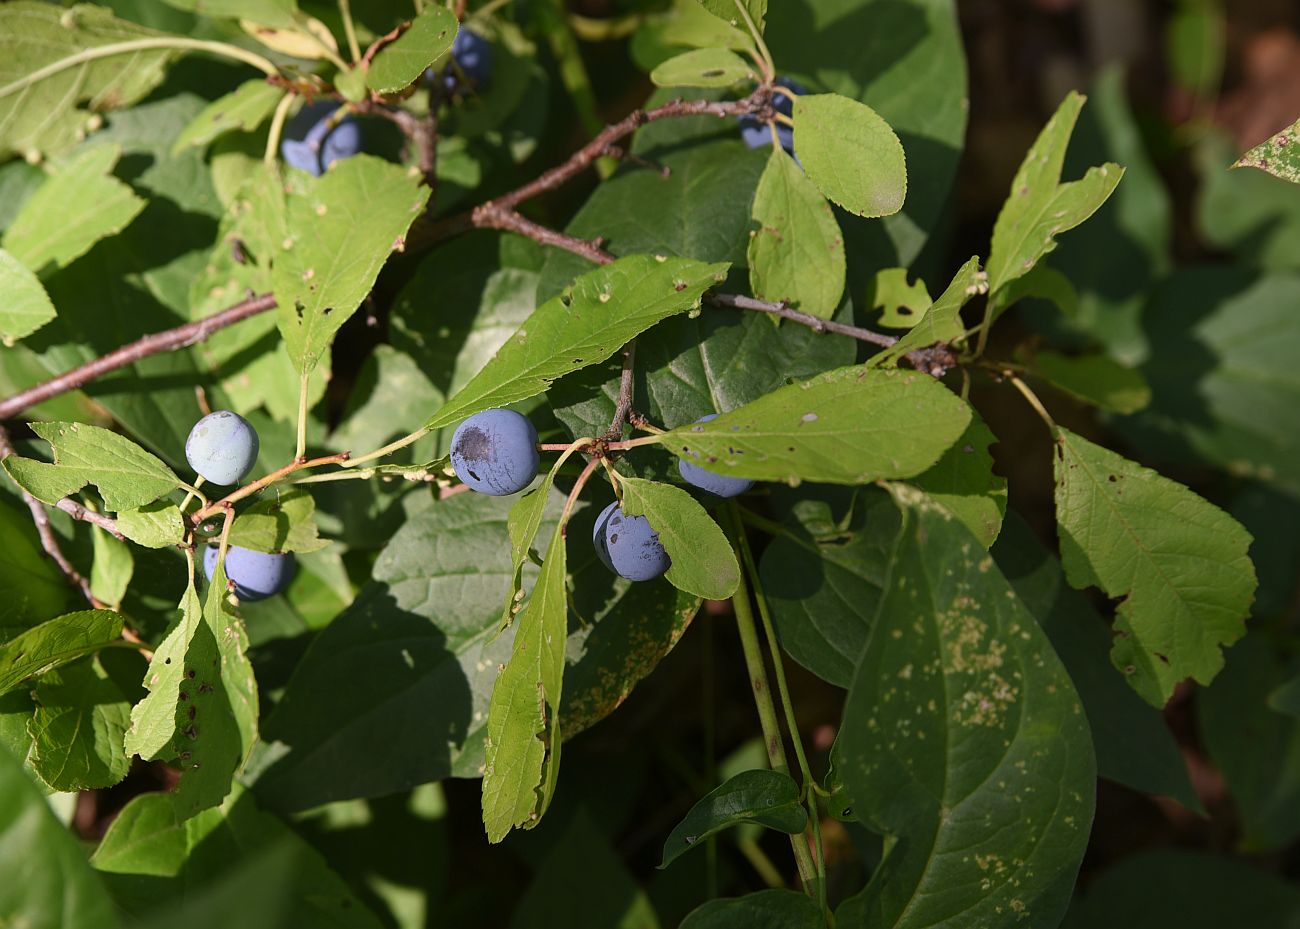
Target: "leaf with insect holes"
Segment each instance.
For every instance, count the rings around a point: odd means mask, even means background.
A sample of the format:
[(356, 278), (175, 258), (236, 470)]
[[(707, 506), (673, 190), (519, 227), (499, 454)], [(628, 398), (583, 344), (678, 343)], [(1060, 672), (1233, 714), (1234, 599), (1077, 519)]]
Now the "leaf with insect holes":
[(732, 51), (720, 48), (705, 48), (689, 51), (671, 58), (655, 67), (650, 76), (652, 82), (659, 87), (728, 87), (742, 80), (754, 80), (753, 70), (750, 64)]
[(987, 267), (990, 291), (995, 294), (1004, 286), (1033, 269), (1039, 260), (1056, 247), (1056, 236), (1076, 227), (1087, 219), (1104, 203), (1120, 182), (1125, 169), (1112, 163), (1090, 168), (1081, 179), (1062, 184), (1060, 178), (1067, 147), (1085, 97), (1071, 91), (1041, 132), (1026, 156), (1012, 184), (1010, 195), (1000, 211), (994, 230)]
[(697, 845), (703, 846), (703, 840), (733, 825), (753, 823), (791, 835), (801, 834), (807, 823), (807, 812), (802, 804), (798, 786), (788, 774), (766, 769), (757, 769), (742, 772), (715, 788), (698, 801), (665, 840), (660, 868), (664, 868), (679, 856)]
[(261, 500), (238, 515), (231, 527), (230, 544), (262, 552), (308, 552), (317, 551), (328, 546), (330, 540), (320, 538), (314, 519), (315, 501), (311, 494), (302, 488), (278, 488), (272, 488), (272, 494)]
[(28, 198), (4, 235), (3, 246), (16, 258), (34, 272), (44, 272), (48, 266), (63, 267), (87, 252), (98, 241), (119, 232), (134, 220), (145, 207), (145, 202), (111, 174), (122, 153), (118, 145), (102, 144), (85, 149), (58, 166), (47, 180)]
[(703, 507), (691, 494), (675, 486), (642, 479), (626, 477), (620, 479), (623, 512), (629, 516), (645, 516), (672, 561), (665, 578), (679, 589), (707, 599), (726, 599), (736, 592), (740, 582), (740, 571), (734, 550), (722, 530)]
[(907, 174), (904, 150), (897, 136), (887, 122), (866, 104), (834, 93), (797, 96), (793, 109), (795, 153), (808, 176), (829, 199), (855, 215), (875, 218), (897, 213), (902, 207), (907, 192)]
[(53, 450), (54, 464), (12, 455), (3, 460), (3, 467), (17, 483), (38, 499), (52, 505), (91, 482), (98, 488), (106, 506), (112, 512), (133, 508), (152, 502), (180, 485), (179, 480), (163, 462), (128, 439), (109, 430), (80, 423), (55, 423), (30, 423), (35, 434), (50, 443)]
[(566, 550), (564, 534), (558, 530), (553, 536), (536, 585), (519, 618), (511, 656), (496, 680), (488, 713), (485, 769), (482, 784), (483, 820), (489, 842), (500, 842), (512, 828), (532, 828), (539, 822), (550, 803), (558, 774), (561, 741), (559, 714), (567, 627), (566, 576)]
[(492, 358), (425, 424), (428, 430), (448, 426), (475, 412), (534, 397), (563, 375), (603, 361), (637, 335), (664, 319), (697, 307), (704, 292), (722, 280), (728, 267), (726, 263), (708, 264), (688, 259), (634, 254), (580, 276), (570, 290), (540, 305)]
[(57, 155), (74, 147), (85, 135), (93, 113), (130, 106), (148, 95), (163, 79), (166, 65), (177, 52), (173, 49), (143, 49), (86, 60), (85, 53), (102, 46), (164, 35), (116, 17), (107, 9), (85, 4), (67, 8), (42, 2), (19, 1), (0, 4), (0, 152), (0, 160), (30, 152)]
[(382, 48), (371, 62), (366, 75), (366, 82), (369, 88), (380, 93), (396, 93), (415, 81), (433, 64), (451, 49), (459, 28), (456, 16), (449, 8), (431, 3), (412, 21), (409, 26), (396, 40)]
[(1233, 164), (1233, 168), (1254, 167), (1293, 183), (1300, 183), (1300, 120), (1248, 151)]
[(0, 308), (0, 342), (10, 347), (18, 340), (38, 330), (56, 316), (56, 310), (40, 281), (35, 274), (6, 250), (0, 248), (0, 293), (5, 294), (5, 303)]
[(822, 319), (830, 319), (838, 308), (844, 288), (846, 268), (843, 236), (830, 205), (817, 188), (784, 150), (772, 151), (754, 197), (752, 216), (758, 227), (751, 232), (748, 249), (749, 277), (754, 296), (765, 300), (788, 303), (795, 309)]
[(0, 694), (7, 693), (29, 678), (37, 676), (97, 651), (118, 639), (122, 632), (123, 619), (120, 614), (107, 610), (87, 610), (70, 613), (49, 620), (24, 631), (0, 646)]
[(1185, 487), (1060, 427), (1056, 428), (1055, 497), (1062, 562), (1071, 585), (1080, 588), (1096, 586), (1113, 598), (1123, 598), (1117, 612), (1112, 662), (1126, 674), (1132, 686), (1153, 705), (1163, 706), (1176, 685), (1189, 676), (1207, 685), (1223, 666), (1222, 648), (1241, 638), (1257, 584), (1254, 569), (1247, 552), (1252, 538), (1235, 520)]
[(236, 130), (249, 132), (259, 127), (271, 114), (284, 95), (284, 89), (260, 78), (245, 82), (233, 91), (215, 100), (202, 110), (177, 137), (171, 149), (174, 156), (188, 147), (205, 145), (225, 133)]
[(555, 476), (560, 463), (557, 459), (556, 465), (547, 472), (540, 484), (517, 499), (510, 509), (507, 524), (510, 541), (512, 569), (511, 583), (503, 610), (501, 622), (502, 629), (509, 624), (518, 608), (523, 595), (523, 571), (536, 537), (541, 527), (550, 499)]
[(915, 372), (883, 371), (856, 366), (831, 370), (801, 383), (785, 386), (708, 422), (681, 426), (661, 436), (659, 441), (672, 453), (722, 475), (772, 481), (859, 484), (885, 478), (910, 478), (930, 468), (964, 431), (972, 418), (969, 406), (932, 378)]
[(872, 367), (894, 364), (906, 354), (939, 343), (948, 343), (960, 338), (966, 333), (960, 315), (961, 308), (971, 299), (986, 290), (985, 277), (980, 270), (978, 257), (972, 257), (959, 270), (943, 293), (931, 303), (922, 316), (895, 344), (872, 356), (866, 363)]
[(277, 320), (294, 367), (302, 374), (311, 373), (328, 349), (336, 333), (369, 294), (389, 254), (403, 246), (405, 234), (428, 200), (429, 189), (421, 185), (416, 174), (372, 156), (361, 154), (334, 163), (324, 175), (307, 183), (304, 192), (291, 191), (286, 199), (288, 238), (274, 260), (272, 282), (278, 303)]
[(924, 281), (919, 279), (909, 283), (909, 272), (907, 268), (896, 267), (879, 270), (873, 279), (867, 301), (871, 308), (882, 311), (877, 321), (882, 328), (909, 329), (915, 325), (933, 302)]

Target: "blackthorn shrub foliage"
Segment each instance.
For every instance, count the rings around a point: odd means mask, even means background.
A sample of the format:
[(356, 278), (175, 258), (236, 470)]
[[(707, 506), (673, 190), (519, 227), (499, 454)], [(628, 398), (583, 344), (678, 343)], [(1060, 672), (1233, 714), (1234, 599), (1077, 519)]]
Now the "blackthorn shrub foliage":
[[(966, 75), (953, 0), (664, 0), (602, 26), (547, 0), (448, 3), (138, 0), (77, 6), (18, 0), (0, 5), (0, 528), (0, 924), (30, 926), (221, 925), (310, 926), (1057, 927), (1065, 917), (1093, 824), (1097, 776), (1201, 810), (1160, 708), (1191, 685), (1223, 680), (1200, 705), (1207, 742), (1238, 796), (1248, 844), (1277, 849), (1300, 833), (1300, 804), (1257, 775), (1294, 757), (1295, 680), (1246, 621), (1258, 588), (1247, 529), (1298, 489), (1294, 316), (1300, 285), (1280, 272), (1171, 269), (1166, 252), (1145, 261), (1124, 300), (1091, 258), (1131, 231), (1129, 208), (1155, 184), (1113, 77), (1064, 99), (1028, 149), (979, 255), (948, 264), (939, 241), (967, 125)], [(1094, 885), (1076, 924), (1103, 925), (1147, 882), (1176, 898), (1227, 882), (1228, 862), (1159, 857)], [(1300, 150), (1291, 131), (1260, 147), (1211, 195), (1232, 202), (1242, 182), (1288, 197)], [(604, 38), (656, 86), (599, 111), (582, 46)], [(1052, 472), (1055, 513), (1029, 524), (1008, 507), (1008, 473), (990, 452), (1009, 421), (1002, 455)], [(1295, 912), (1289, 892), (1247, 868), (1252, 902)], [(1235, 716), (1271, 712), (1265, 749), (1242, 740)], [(750, 741), (719, 743), (715, 720), (736, 718)], [(1224, 231), (1224, 250), (1259, 243)], [(592, 754), (604, 732), (620, 749)]]

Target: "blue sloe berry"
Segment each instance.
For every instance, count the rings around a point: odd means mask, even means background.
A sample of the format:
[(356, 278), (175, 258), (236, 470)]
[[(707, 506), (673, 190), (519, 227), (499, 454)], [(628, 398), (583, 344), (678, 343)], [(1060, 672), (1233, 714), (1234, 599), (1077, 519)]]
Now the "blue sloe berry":
[(644, 516), (627, 516), (616, 501), (606, 507), (597, 518), (593, 531), (593, 543), (597, 556), (606, 567), (623, 578), (633, 581), (651, 580), (663, 575), (671, 565), (671, 560), (660, 542), (658, 534)]
[(353, 156), (361, 150), (362, 143), (361, 126), (353, 116), (346, 116), (331, 129), (328, 123), (329, 116), (337, 109), (337, 105), (328, 101), (319, 101), (302, 108), (287, 124), (281, 147), (282, 156), (288, 164), (317, 176), (321, 175), (334, 161)]
[[(736, 496), (750, 489), (754, 482), (748, 479), (719, 475), (684, 459), (679, 459), (678, 469), (681, 476), (687, 483), (717, 496), (727, 498)], [(706, 422), (716, 418), (718, 414), (714, 413), (701, 418), (696, 422)]]
[[(260, 552), (233, 545), (228, 547), (225, 562), (226, 576), (234, 583), (236, 596), (242, 601), (249, 602), (265, 599), (283, 591), (293, 578), (296, 566), (295, 557), (290, 553), (277, 554)], [(209, 581), (215, 573), (219, 551), (218, 545), (208, 545), (204, 554), (204, 570)]]
[(222, 410), (207, 414), (195, 424), (187, 439), (185, 449), (187, 460), (194, 471), (208, 481), (220, 485), (230, 485), (236, 483), (248, 474), (255, 464), (259, 450), (259, 439), (256, 431), (250, 423), (234, 412)]
[(527, 418), (513, 410), (498, 408), (477, 413), (462, 422), (453, 435), (450, 453), (451, 464), (460, 480), (474, 490), (493, 496), (503, 496), (516, 493), (526, 488), (538, 474), (539, 460), (536, 430)]
[[(749, 148), (760, 148), (770, 146), (772, 137), (771, 129), (766, 123), (751, 115), (740, 117), (741, 137)], [(793, 128), (783, 123), (777, 123), (777, 138), (781, 146), (793, 156), (794, 150)], [(776, 111), (788, 117), (793, 115), (793, 103), (789, 96), (777, 93), (773, 95), (773, 106)], [(798, 94), (807, 93), (802, 86), (785, 77), (778, 77), (775, 83)]]
[(453, 93), (460, 89), (460, 78), (456, 71), (457, 67), (473, 89), (486, 85), (491, 75), (493, 66), (493, 53), (491, 45), (485, 38), (465, 28), (461, 28), (454, 40), (451, 50), (451, 54), (456, 66), (448, 65), (443, 74), (443, 83), (447, 92)]

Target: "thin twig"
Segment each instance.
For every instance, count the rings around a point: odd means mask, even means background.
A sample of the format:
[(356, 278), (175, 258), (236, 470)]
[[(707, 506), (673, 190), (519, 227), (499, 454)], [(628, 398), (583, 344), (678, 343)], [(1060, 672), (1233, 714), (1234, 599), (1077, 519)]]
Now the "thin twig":
[(118, 539), (124, 541), (125, 537), (118, 529), (115, 520), (90, 510), (80, 503), (70, 498), (65, 497), (57, 502), (55, 506), (75, 520), (85, 521), (109, 533)]
[(606, 430), (605, 437), (612, 442), (621, 438), (624, 426), (631, 411), (634, 385), (634, 368), (636, 348), (636, 342), (634, 338), (622, 349), (622, 363), (619, 393), (610, 427)]
[(608, 264), (615, 260), (614, 256), (602, 248), (603, 240), (585, 240), (545, 227), (528, 219), (510, 207), (491, 201), (473, 210), (474, 226), (478, 228), (489, 228), (516, 232), (541, 244), (563, 249), (578, 255), (598, 265)]
[(308, 460), (301, 457), (261, 478), (234, 491), (225, 497), (211, 503), (197, 511), (190, 518), (191, 523), (196, 526), (215, 513), (232, 507), (234, 503), (259, 492), (266, 487), (295, 472), (326, 464), (347, 462), (349, 458), (348, 451)]

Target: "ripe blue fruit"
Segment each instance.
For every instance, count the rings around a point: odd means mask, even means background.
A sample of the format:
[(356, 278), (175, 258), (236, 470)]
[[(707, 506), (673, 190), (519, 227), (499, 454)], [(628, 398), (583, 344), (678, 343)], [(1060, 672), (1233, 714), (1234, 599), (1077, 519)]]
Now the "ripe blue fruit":
[(256, 461), (259, 450), (259, 438), (253, 426), (236, 413), (223, 410), (207, 414), (194, 425), (186, 441), (186, 458), (192, 468), (206, 480), (219, 485), (235, 484), (250, 472)]
[(335, 161), (355, 155), (360, 151), (362, 143), (361, 128), (356, 119), (348, 115), (331, 129), (327, 119), (338, 107), (329, 101), (320, 101), (302, 108), (287, 124), (280, 153), (288, 164), (317, 176), (321, 174)]
[[(228, 547), (225, 562), (226, 576), (234, 583), (236, 596), (242, 601), (247, 602), (265, 599), (283, 591), (293, 578), (296, 567), (294, 556), (289, 553), (278, 554), (264, 553), (233, 545)], [(211, 579), (216, 570), (219, 546), (209, 545), (204, 554), (204, 568), (206, 576)]]
[(593, 543), (598, 557), (607, 568), (624, 578), (634, 581), (650, 580), (663, 575), (671, 565), (671, 560), (660, 542), (658, 534), (644, 516), (627, 516), (616, 501), (606, 507), (597, 518), (593, 531)]
[(450, 453), (451, 463), (459, 479), (474, 490), (493, 496), (503, 496), (516, 493), (526, 488), (538, 474), (539, 462), (536, 430), (527, 418), (512, 410), (498, 408), (477, 413), (462, 422), (453, 435)]
[[(740, 117), (741, 135), (742, 139), (751, 149), (771, 146), (772, 133), (770, 127), (764, 122), (750, 115)], [(790, 154), (794, 155), (794, 139), (792, 126), (777, 122), (777, 138), (782, 148)], [(790, 97), (778, 93), (773, 95), (773, 106), (776, 111), (788, 117), (793, 115), (793, 102)], [(778, 77), (775, 83), (798, 94), (807, 93), (804, 88), (788, 78)]]
[[(491, 44), (483, 37), (465, 28), (461, 28), (454, 40), (451, 51), (452, 57), (471, 87), (476, 88), (487, 84), (492, 72), (493, 56)], [(443, 79), (445, 89), (450, 93), (455, 93), (460, 87), (460, 80), (455, 68), (449, 65), (444, 72)]]
[[(715, 474), (700, 466), (679, 458), (678, 470), (681, 476), (687, 483), (720, 497), (728, 498), (736, 496), (748, 490), (754, 484), (752, 480)], [(697, 422), (706, 422), (716, 418), (718, 414), (714, 413), (700, 418)]]

